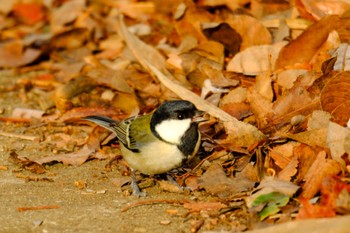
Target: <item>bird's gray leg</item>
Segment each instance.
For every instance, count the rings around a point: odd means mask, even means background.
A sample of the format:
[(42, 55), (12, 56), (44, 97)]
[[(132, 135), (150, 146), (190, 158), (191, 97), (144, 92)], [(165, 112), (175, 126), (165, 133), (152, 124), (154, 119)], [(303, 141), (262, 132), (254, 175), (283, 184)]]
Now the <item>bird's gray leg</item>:
[(132, 177), (131, 186), (133, 191), (133, 195), (139, 197), (143, 197), (147, 196), (147, 193), (141, 191), (137, 184), (135, 170), (133, 169), (131, 169), (131, 179)]

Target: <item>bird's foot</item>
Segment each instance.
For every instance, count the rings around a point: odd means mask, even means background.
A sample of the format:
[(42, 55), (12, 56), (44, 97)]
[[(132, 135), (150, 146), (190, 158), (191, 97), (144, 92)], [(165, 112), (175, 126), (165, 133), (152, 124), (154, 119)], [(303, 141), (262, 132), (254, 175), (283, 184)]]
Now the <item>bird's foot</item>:
[(132, 192), (134, 196), (139, 197), (143, 197), (147, 196), (147, 193), (146, 192), (142, 192), (138, 186), (136, 182), (137, 181), (132, 180), (131, 183), (131, 185), (133, 192)]

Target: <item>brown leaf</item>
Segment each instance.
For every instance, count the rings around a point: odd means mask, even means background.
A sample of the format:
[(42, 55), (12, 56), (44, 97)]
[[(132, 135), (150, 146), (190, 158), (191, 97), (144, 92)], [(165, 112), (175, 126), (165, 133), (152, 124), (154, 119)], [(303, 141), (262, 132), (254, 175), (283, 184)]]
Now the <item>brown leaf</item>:
[(0, 43), (0, 67), (17, 67), (25, 65), (35, 61), (41, 55), (41, 51), (37, 49), (29, 48), (24, 48), (24, 46), (22, 42), (15, 40), (13, 40), (8, 42)]
[(90, 59), (86, 59), (88, 63), (91, 67), (85, 68), (86, 70), (85, 72), (86, 76), (90, 77), (95, 80), (98, 84), (104, 85), (116, 90), (127, 93), (132, 93), (133, 91), (126, 81), (126, 77), (127, 77), (132, 74), (131, 73), (123, 69), (117, 70), (112, 69), (100, 63), (96, 58), (92, 57), (88, 58)]
[(326, 128), (322, 128), (318, 129), (310, 130), (302, 132), (296, 134), (292, 134), (288, 133), (287, 134), (283, 134), (283, 136), (294, 140), (305, 144), (311, 146), (315, 146), (326, 147), (326, 142), (328, 129)]
[(271, 149), (269, 154), (274, 161), (275, 164), (282, 169), (283, 169), (290, 163), (294, 156), (294, 148), (296, 148), (301, 143), (291, 141), (284, 144), (275, 146)]
[(249, 104), (245, 103), (227, 103), (229, 104), (225, 104), (220, 107), (223, 110), (233, 116), (239, 120), (240, 120), (248, 116), (252, 115), (251, 107)]
[(19, 157), (17, 153), (12, 151), (8, 159), (8, 160), (21, 167), (33, 173), (38, 174), (42, 174), (46, 172), (48, 171), (40, 164), (35, 161), (32, 161), (24, 157)]
[(333, 119), (331, 120), (343, 126), (345, 126), (350, 117), (350, 71), (349, 71), (339, 73), (332, 77), (332, 78), (324, 87), (321, 93), (321, 101), (322, 109), (332, 114)]
[(216, 27), (203, 29), (203, 33), (206, 35), (209, 40), (214, 40), (223, 44), (226, 50), (232, 54), (236, 54), (240, 50), (240, 46), (242, 42), (242, 38), (241, 37), (235, 30), (231, 28), (229, 24), (225, 23), (222, 23), (217, 26)]
[(254, 89), (256, 88), (250, 88), (248, 92), (247, 98), (250, 104), (252, 111), (253, 112), (258, 125), (258, 128), (265, 128), (270, 123), (269, 120), (272, 116), (273, 115), (273, 111), (272, 107), (273, 105), (271, 101), (265, 98)]
[(259, 45), (250, 47), (243, 50), (234, 56), (228, 63), (226, 67), (226, 71), (232, 71), (242, 73), (246, 75), (254, 75), (259, 74), (265, 72), (270, 72), (275, 69), (275, 62), (282, 48), (285, 44), (285, 42), (279, 42), (281, 43), (276, 43), (272, 45)]
[(271, 44), (272, 40), (271, 34), (267, 28), (257, 19), (253, 17), (246, 14), (230, 14), (226, 21), (242, 38), (242, 43), (240, 49), (242, 51), (250, 47), (260, 45), (267, 45)]
[(298, 156), (295, 155), (290, 161), (286, 167), (281, 171), (278, 174), (277, 178), (283, 180), (287, 181), (291, 181), (293, 176), (294, 177), (297, 174), (298, 170), (297, 170), (299, 163)]
[(305, 183), (302, 187), (303, 190), (301, 194), (301, 197), (308, 199), (312, 198), (320, 189), (323, 181), (326, 177), (334, 175), (337, 175), (341, 170), (339, 163), (334, 160), (328, 159), (326, 157), (326, 152), (322, 151), (317, 155), (316, 160), (315, 160), (306, 174), (304, 178), (305, 182)]
[(85, 5), (85, 0), (77, 0), (73, 1), (68, 1), (63, 3), (60, 7), (53, 9), (53, 10), (50, 17), (50, 23), (51, 29), (54, 33), (63, 29), (65, 24), (69, 23), (73, 21), (83, 12)]
[(349, 128), (343, 127), (335, 123), (331, 122), (330, 121), (328, 128), (327, 141), (327, 145), (330, 150), (332, 158), (343, 166), (344, 169), (345, 165), (345, 162), (343, 158), (345, 154), (347, 158), (350, 153), (350, 132)]
[(94, 154), (93, 153), (97, 149), (93, 148), (89, 148), (86, 144), (83, 148), (76, 152), (64, 154), (60, 154), (51, 156), (45, 157), (35, 160), (36, 163), (40, 164), (44, 164), (49, 163), (54, 161), (59, 162), (70, 165), (79, 166), (89, 159), (89, 157)]
[(195, 3), (190, 0), (185, 0), (184, 2), (186, 6), (186, 10), (184, 14), (184, 15), (174, 22), (175, 24), (175, 28), (177, 32), (181, 39), (189, 35), (194, 36), (197, 40), (199, 42), (203, 42), (208, 41), (202, 32), (201, 23), (204, 22), (211, 22), (213, 17), (210, 13), (200, 8), (196, 7)]
[(74, 78), (64, 85), (56, 89), (55, 96), (55, 101), (57, 109), (58, 109), (62, 112), (64, 112), (72, 108), (71, 98), (81, 93), (89, 91), (96, 86), (96, 82), (91, 79), (91, 78), (84, 76), (79, 76), (75, 78)]
[(342, 1), (322, 0), (297, 0), (299, 4), (295, 4), (303, 17), (305, 17), (316, 20), (320, 20), (328, 15), (336, 15), (340, 16), (345, 12), (350, 10), (350, 3), (346, 1)]
[(221, 198), (227, 198), (248, 190), (252, 188), (255, 182), (253, 182), (247, 179), (234, 179), (227, 177), (223, 169), (219, 164), (213, 163), (203, 175), (199, 179), (200, 188), (204, 188), (208, 192), (213, 195), (215, 195)]
[(306, 30), (298, 37), (283, 48), (280, 53), (275, 65), (276, 69), (280, 69), (293, 66), (297, 64), (308, 64), (327, 39), (330, 32), (338, 27), (339, 27), (340, 20), (338, 16), (328, 16), (316, 23), (311, 26)]
[(82, 47), (84, 43), (88, 40), (89, 35), (89, 31), (87, 29), (83, 28), (74, 28), (74, 29), (67, 31), (65, 31), (56, 35), (51, 39), (51, 44), (49, 45), (53, 48), (60, 48), (71, 49), (78, 48)]

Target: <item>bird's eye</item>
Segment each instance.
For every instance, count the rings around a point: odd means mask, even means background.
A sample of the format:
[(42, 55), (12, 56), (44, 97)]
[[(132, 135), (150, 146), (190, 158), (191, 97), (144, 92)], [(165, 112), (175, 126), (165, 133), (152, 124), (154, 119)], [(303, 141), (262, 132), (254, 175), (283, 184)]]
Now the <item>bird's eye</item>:
[(180, 114), (177, 115), (177, 118), (181, 120), (184, 119), (184, 115), (180, 113)]

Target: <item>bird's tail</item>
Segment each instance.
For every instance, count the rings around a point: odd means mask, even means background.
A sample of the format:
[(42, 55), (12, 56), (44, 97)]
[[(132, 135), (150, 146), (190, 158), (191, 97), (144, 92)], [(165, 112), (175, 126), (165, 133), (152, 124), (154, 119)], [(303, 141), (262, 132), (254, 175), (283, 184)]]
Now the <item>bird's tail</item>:
[(92, 115), (94, 116), (89, 116), (81, 118), (84, 120), (87, 120), (95, 123), (111, 131), (115, 131), (113, 129), (117, 126), (118, 122), (110, 118), (102, 116)]

